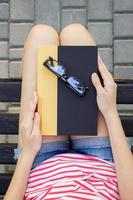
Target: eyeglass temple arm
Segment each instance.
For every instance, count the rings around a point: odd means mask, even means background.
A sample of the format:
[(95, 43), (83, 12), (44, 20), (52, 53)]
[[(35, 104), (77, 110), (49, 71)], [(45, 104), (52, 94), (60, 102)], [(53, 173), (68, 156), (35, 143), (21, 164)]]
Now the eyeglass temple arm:
[(49, 55), (49, 60), (53, 66), (54, 66), (53, 60), (54, 61), (58, 63), (58, 61), (53, 58), (50, 56)]

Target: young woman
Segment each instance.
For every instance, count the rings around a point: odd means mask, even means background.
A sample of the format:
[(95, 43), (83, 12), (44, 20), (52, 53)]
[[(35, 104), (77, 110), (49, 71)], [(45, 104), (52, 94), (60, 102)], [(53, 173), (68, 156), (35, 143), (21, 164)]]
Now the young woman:
[(89, 200), (94, 199), (99, 200), (103, 199), (114, 200), (118, 199), (125, 200), (132, 200), (133, 196), (133, 157), (123, 130), (117, 109), (116, 100), (117, 85), (114, 81), (112, 76), (99, 56), (98, 59), (98, 65), (101, 76), (103, 79), (104, 85), (103, 87), (97, 74), (93, 73), (91, 77), (92, 81), (97, 93), (97, 102), (99, 110), (98, 117), (97, 137), (77, 136), (70, 136), (72, 151), (69, 148), (69, 138), (66, 136), (41, 136), (39, 128), (40, 119), (39, 114), (35, 111), (36, 109), (38, 99), (36, 91), (36, 52), (37, 46), (41, 44), (68, 45), (96, 45), (90, 34), (81, 24), (72, 24), (65, 27), (62, 31), (59, 38), (56, 31), (51, 27), (47, 25), (38, 25), (34, 26), (29, 34), (24, 47), (24, 51), (22, 63), (22, 89), (19, 126), (19, 136), (18, 149), (15, 149), (15, 158), (18, 159), (17, 165), (12, 179), (10, 185), (4, 198), (4, 200), (27, 200), (31, 199), (38, 200), (43, 199), (48, 200), (55, 200), (59, 199), (66, 200), (72, 200), (76, 199)]

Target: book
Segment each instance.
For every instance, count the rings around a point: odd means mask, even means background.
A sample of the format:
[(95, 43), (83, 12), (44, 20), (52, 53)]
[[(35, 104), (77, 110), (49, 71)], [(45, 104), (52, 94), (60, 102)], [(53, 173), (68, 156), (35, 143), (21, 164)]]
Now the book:
[[(92, 83), (91, 76), (92, 72), (98, 72), (98, 66), (97, 62), (98, 58), (98, 51), (96, 46), (69, 46), (47, 45), (40, 45), (37, 50), (37, 82), (38, 104), (37, 109), (40, 115), (41, 120), (40, 123), (40, 130), (42, 135), (97, 135), (97, 112), (96, 91)], [(48, 68), (43, 65), (44, 61), (49, 58), (49, 56), (55, 59), (65, 67), (67, 76), (72, 76), (76, 77), (84, 83), (84, 85), (89, 87), (89, 88), (82, 97), (78, 95), (63, 81), (52, 72)]]

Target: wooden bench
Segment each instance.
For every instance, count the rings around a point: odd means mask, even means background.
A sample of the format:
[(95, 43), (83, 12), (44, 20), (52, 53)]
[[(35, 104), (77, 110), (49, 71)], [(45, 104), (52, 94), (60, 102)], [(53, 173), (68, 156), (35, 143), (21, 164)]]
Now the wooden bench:
[[(20, 102), (21, 86), (21, 79), (16, 80), (18, 79), (7, 80), (1, 79), (0, 82), (0, 102)], [(17, 114), (1, 113), (0, 116), (0, 134), (9, 135), (14, 134), (12, 135), (18, 134), (18, 125), (19, 115)], [(117, 103), (120, 104), (133, 104), (133, 82), (121, 82), (115, 81), (118, 85)], [(17, 147), (17, 144), (11, 143), (0, 143), (0, 164), (10, 164), (14, 165), (16, 164), (14, 158), (13, 160), (14, 153), (13, 149)], [(128, 137), (133, 137), (133, 114), (132, 116), (128, 115), (120, 116), (127, 138)], [(5, 194), (9, 184), (12, 177), (12, 174), (4, 174), (0, 173), (0, 195), (4, 195)]]

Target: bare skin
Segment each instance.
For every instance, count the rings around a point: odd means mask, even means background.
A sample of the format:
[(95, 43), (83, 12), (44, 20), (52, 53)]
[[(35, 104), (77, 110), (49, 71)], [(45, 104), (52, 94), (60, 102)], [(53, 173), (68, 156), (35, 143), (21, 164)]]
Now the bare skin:
[[(102, 126), (106, 129), (102, 129), (105, 131), (103, 135), (109, 135), (113, 153), (117, 176), (118, 182), (119, 191), (121, 200), (132, 200), (133, 194), (133, 157), (128, 145), (123, 128), (122, 127), (116, 105), (116, 98), (117, 86), (114, 81), (112, 76), (103, 62), (99, 59), (98, 67), (104, 83), (104, 86), (102, 86), (98, 76), (96, 73), (92, 73), (92, 82), (96, 90), (97, 94), (97, 102), (99, 109), (99, 116), (102, 122), (102, 125), (98, 125), (98, 127)], [(20, 125), (20, 129), (22, 142), (22, 151), (19, 158), (13, 177), (7, 192), (3, 200), (8, 200), (12, 199), (14, 200), (18, 200), (18, 193), (19, 195), (19, 200), (23, 200), (31, 167), (35, 157), (41, 146), (42, 142), (42, 137), (39, 129), (40, 123), (40, 119), (39, 114), (35, 112), (35, 109), (37, 104), (38, 98), (35, 92), (33, 97), (33, 90), (36, 88), (33, 81), (32, 90), (31, 92), (31, 87), (28, 88), (26, 93), (23, 92), (23, 94), (28, 95), (30, 91), (30, 96), (28, 96), (29, 100), (26, 104), (22, 103), (23, 107), (21, 109), (26, 107), (23, 105), (27, 105), (25, 112), (23, 112), (23, 117)], [(78, 25), (78, 31), (85, 29), (79, 24), (74, 24), (76, 29)], [(63, 32), (60, 38), (60, 42), (62, 40)], [(26, 98), (22, 98), (24, 103)], [(106, 128), (109, 132), (107, 134)], [(24, 81), (27, 81), (26, 77)], [(72, 30), (74, 31), (74, 26)], [(23, 85), (25, 84), (23, 81)]]

